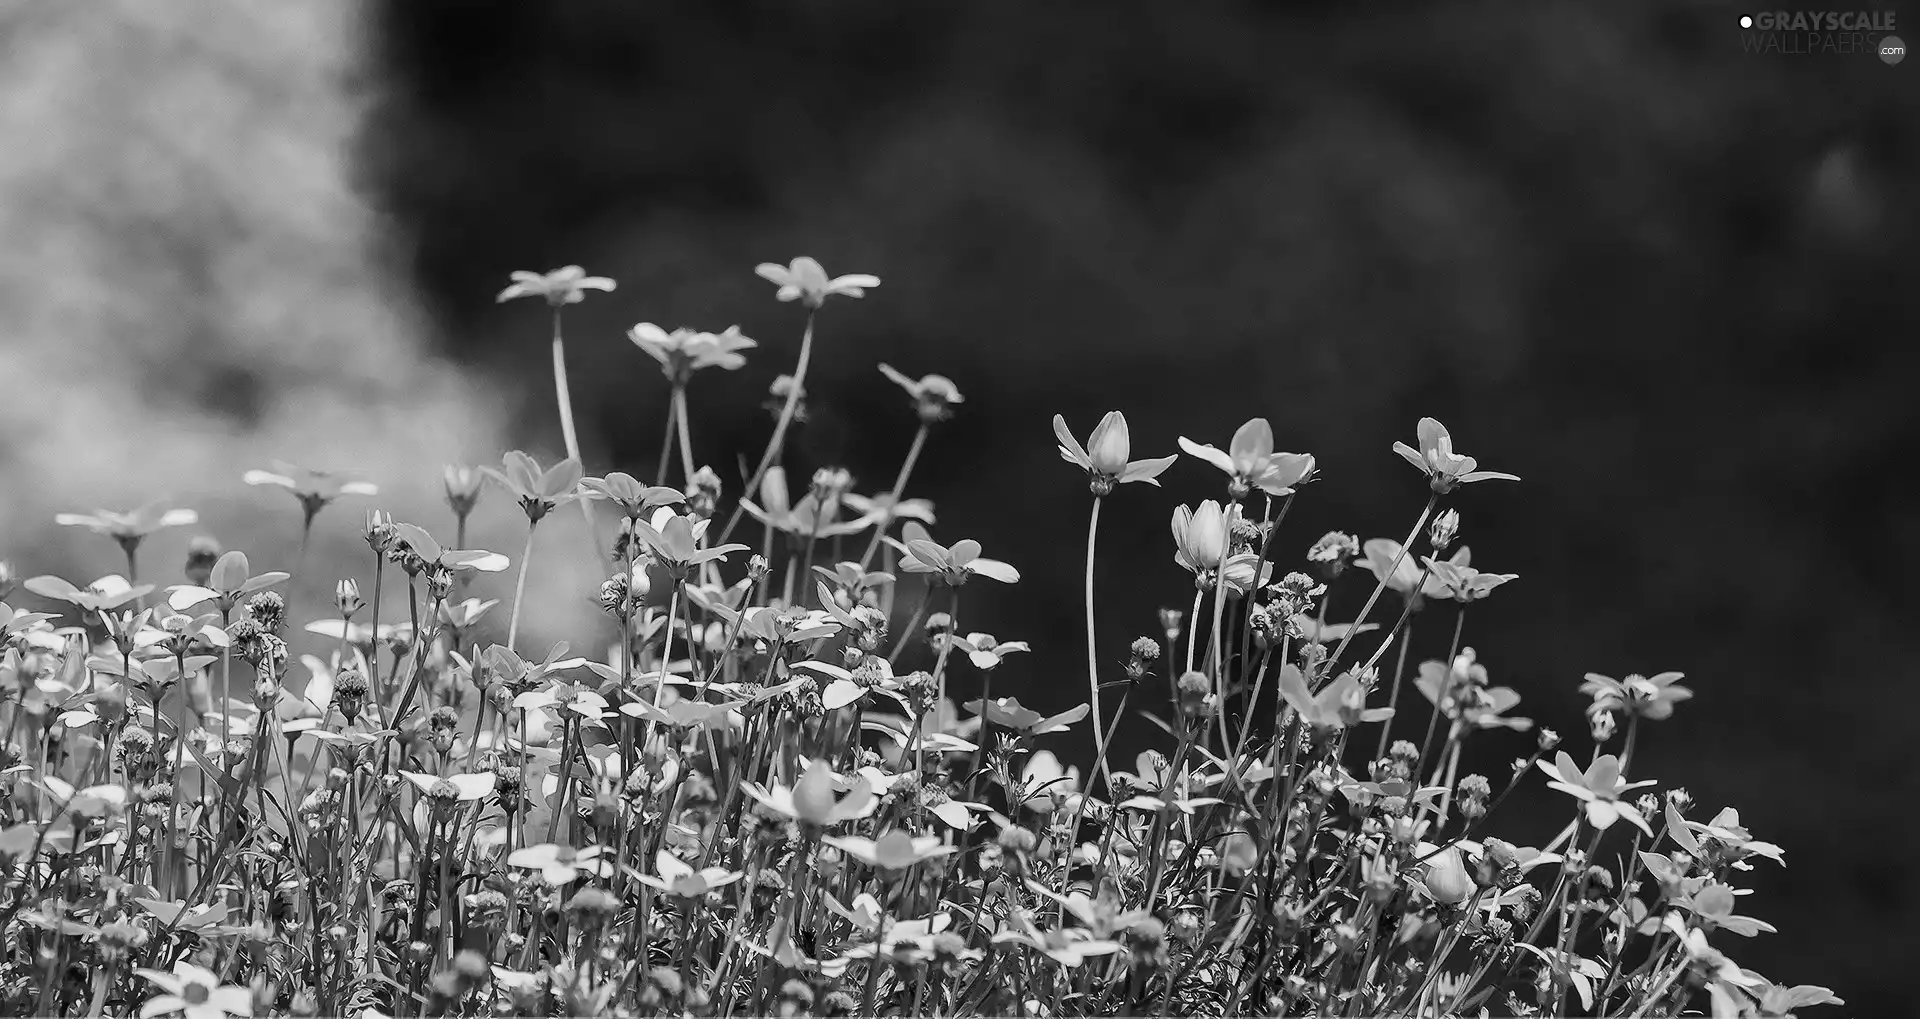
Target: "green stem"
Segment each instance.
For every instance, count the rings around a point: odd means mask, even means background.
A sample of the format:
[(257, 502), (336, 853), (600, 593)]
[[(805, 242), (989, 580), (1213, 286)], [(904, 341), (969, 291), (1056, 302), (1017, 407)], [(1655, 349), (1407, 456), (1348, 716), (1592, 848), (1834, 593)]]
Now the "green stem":
[[(1323, 666), (1324, 674), (1333, 675), (1333, 667), (1351, 640), (1356, 635), (1386, 586), (1389, 579), (1393, 577), (1425, 525), (1437, 502), (1438, 494), (1431, 494), (1425, 507), (1402, 545), (1398, 556), (1380, 578), (1368, 600), (1347, 633)], [(1420, 594), (1417, 587), (1406, 594), (1410, 600)]]
[(510, 619), (508, 648), (515, 651), (519, 623), (522, 613), (527, 573), (533, 549), (536, 522), (530, 521), (515, 589), (514, 604)]
[(930, 424), (922, 422), (892, 486), (887, 494), (888, 500), (883, 517), (875, 525), (875, 530), (859, 562), (861, 569), (865, 571), (873, 556), (880, 546), (894, 519), (894, 510), (903, 494), (905, 485), (918, 459), (930, 430)]
[[(556, 395), (565, 446), (569, 457), (584, 466), (584, 460), (577, 439), (566, 370), (562, 332), (562, 306), (554, 305), (553, 313), (552, 356)], [(589, 500), (581, 499), (579, 503), (589, 542), (593, 549), (592, 560), (597, 561), (605, 558), (597, 539)]]
[[(788, 429), (798, 405), (811, 357), (813, 343), (815, 311), (809, 310), (796, 369), (791, 379), (792, 383), (774, 432), (756, 470), (742, 489), (743, 494), (757, 492), (761, 481), (782, 450)], [(724, 544), (739, 521), (744, 510), (736, 502), (736, 508), (715, 544)]]
[(690, 444), (689, 416), (684, 385), (676, 385), (672, 392), (673, 413), (677, 432), (684, 476), (687, 484), (691, 486), (695, 471), (695, 467)]

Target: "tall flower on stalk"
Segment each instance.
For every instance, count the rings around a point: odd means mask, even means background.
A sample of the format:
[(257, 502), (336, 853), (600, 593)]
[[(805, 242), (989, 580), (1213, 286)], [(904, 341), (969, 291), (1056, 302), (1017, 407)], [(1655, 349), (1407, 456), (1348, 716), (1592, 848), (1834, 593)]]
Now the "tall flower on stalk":
[(904, 390), (912, 401), (923, 424), (945, 420), (951, 416), (952, 408), (964, 402), (964, 398), (954, 383), (944, 375), (929, 374), (915, 381), (884, 362), (878, 366), (881, 373)]
[(445, 500), (456, 518), (456, 528), (459, 533), (455, 543), (463, 543), (466, 522), (476, 506), (487, 476), (480, 468), (464, 465), (446, 465), (443, 470), (443, 483)]
[(1090, 491), (1098, 498), (1110, 494), (1115, 485), (1139, 481), (1159, 486), (1158, 477), (1176, 460), (1175, 456), (1130, 461), (1130, 434), (1124, 415), (1117, 411), (1109, 411), (1090, 434), (1084, 449), (1073, 435), (1062, 415), (1056, 414), (1052, 421), (1062, 459), (1088, 471)]
[(1485, 599), (1495, 588), (1518, 578), (1518, 574), (1503, 574), (1483, 573), (1466, 564), (1439, 560), (1433, 557), (1423, 557), (1432, 580), (1439, 582), (1444, 593), (1462, 605)]
[(1275, 497), (1292, 494), (1294, 486), (1310, 478), (1315, 466), (1314, 456), (1276, 451), (1271, 426), (1265, 418), (1254, 418), (1242, 425), (1233, 436), (1228, 451), (1224, 452), (1213, 446), (1199, 444), (1182, 436), (1177, 441), (1185, 452), (1216, 467), (1229, 475), (1229, 494), (1235, 500), (1243, 499), (1255, 488)]
[(1560, 750), (1554, 763), (1538, 761), (1536, 766), (1550, 777), (1549, 787), (1567, 793), (1583, 804), (1588, 821), (1597, 829), (1604, 830), (1623, 817), (1651, 838), (1652, 832), (1645, 818), (1635, 804), (1625, 799), (1626, 792), (1656, 784), (1651, 780), (1628, 783), (1622, 774), (1620, 759), (1612, 754), (1600, 756), (1583, 772), (1568, 753)]
[(121, 547), (127, 559), (129, 580), (137, 580), (137, 549), (147, 536), (162, 529), (195, 524), (199, 518), (194, 510), (185, 508), (161, 509), (162, 501), (155, 501), (129, 511), (121, 512), (97, 510), (91, 514), (63, 513), (55, 515), (57, 525), (85, 527), (97, 534), (114, 539)]
[(767, 526), (804, 541), (815, 538), (841, 536), (858, 532), (866, 528), (871, 520), (864, 516), (846, 520), (836, 519), (839, 499), (834, 499), (824, 507), (811, 491), (796, 503), (790, 502), (788, 486), (783, 468), (775, 467), (768, 471), (762, 480), (760, 501), (756, 502), (742, 497), (741, 504), (748, 514)]
[[(1216, 500), (1205, 500), (1195, 508), (1177, 506), (1170, 523), (1176, 547), (1174, 559), (1177, 564), (1196, 575), (1196, 586), (1207, 589), (1218, 583), (1230, 594), (1241, 595), (1257, 585), (1255, 570), (1259, 557), (1252, 552), (1229, 553), (1232, 527), (1239, 518), (1237, 506), (1225, 510)], [(1271, 571), (1271, 563), (1261, 567), (1261, 582)]]
[(631, 341), (660, 364), (664, 375), (676, 387), (686, 386), (696, 371), (710, 366), (729, 371), (736, 370), (746, 364), (742, 351), (757, 347), (757, 342), (743, 335), (737, 325), (718, 333), (679, 328), (669, 332), (654, 323), (642, 322), (632, 327), (627, 334)]
[[(610, 292), (616, 287), (614, 281), (606, 277), (588, 276), (578, 265), (569, 265), (544, 274), (519, 271), (512, 273), (513, 283), (497, 295), (497, 303), (532, 295), (545, 298), (552, 310), (552, 363), (557, 405), (568, 458), (578, 465), (584, 463), (575, 428), (566, 368), (562, 327), (563, 306), (583, 301), (587, 290)], [(583, 500), (581, 510), (589, 539), (594, 544), (596, 557), (600, 555), (591, 510)]]
[[(878, 277), (860, 274), (829, 278), (818, 262), (802, 255), (785, 267), (772, 263), (763, 263), (756, 267), (756, 273), (777, 286), (776, 298), (784, 302), (799, 300), (808, 310), (798, 361), (787, 385), (784, 401), (772, 435), (752, 475), (748, 479), (743, 491), (756, 491), (761, 480), (778, 459), (784, 447), (787, 432), (803, 394), (813, 345), (814, 315), (823, 305), (828, 296), (862, 297), (867, 288), (879, 285)], [(722, 534), (722, 538), (730, 534), (745, 509), (737, 506)]]
[(1475, 458), (1454, 453), (1449, 431), (1435, 419), (1424, 416), (1417, 425), (1418, 450), (1402, 442), (1394, 442), (1393, 451), (1427, 475), (1433, 492), (1444, 496), (1459, 485), (1488, 480), (1521, 480), (1516, 476), (1500, 472), (1478, 470)]
[(579, 265), (568, 265), (543, 274), (527, 271), (515, 271), (510, 274), (511, 284), (499, 293), (496, 299), (497, 303), (525, 297), (542, 297), (556, 309), (564, 305), (582, 302), (588, 289), (609, 293), (616, 288), (616, 282), (609, 278), (587, 275)]
[(1451, 592), (1447, 579), (1437, 571), (1442, 568), (1466, 568), (1471, 558), (1470, 548), (1462, 544), (1447, 561), (1427, 557), (1430, 568), (1424, 571), (1415, 565), (1414, 557), (1396, 540), (1389, 538), (1375, 538), (1364, 542), (1362, 555), (1354, 560), (1357, 565), (1365, 566), (1385, 588), (1415, 602), (1415, 608), (1419, 608), (1426, 600), (1448, 597)]
[(709, 562), (725, 560), (730, 553), (750, 550), (745, 544), (733, 543), (710, 547), (702, 547), (712, 520), (695, 520), (666, 506), (655, 510), (651, 521), (638, 520), (633, 523), (634, 531), (643, 538), (669, 576), (686, 578), (694, 568)]
[(359, 472), (310, 469), (279, 461), (273, 461), (273, 470), (249, 470), (242, 476), (245, 483), (252, 486), (280, 487), (290, 492), (298, 501), (304, 514), (303, 544), (317, 514), (334, 500), (346, 495), (373, 496), (378, 494), (377, 485), (353, 478)]
[(175, 963), (172, 972), (141, 968), (134, 972), (166, 993), (150, 998), (140, 1009), (140, 1016), (154, 1016), (178, 1011), (187, 1019), (224, 1019), (228, 1016), (252, 1017), (255, 1005), (253, 992), (245, 986), (223, 984), (214, 971), (183, 961)]
[(1693, 693), (1688, 687), (1677, 685), (1684, 675), (1679, 672), (1662, 672), (1650, 678), (1633, 673), (1621, 681), (1596, 673), (1587, 673), (1579, 691), (1592, 697), (1593, 701), (1588, 710), (1589, 714), (1607, 711), (1627, 712), (1651, 720), (1664, 720), (1673, 714), (1675, 705), (1692, 697)]
[(869, 274), (852, 274), (829, 278), (820, 263), (811, 257), (802, 256), (794, 258), (787, 266), (762, 262), (755, 269), (756, 274), (779, 287), (776, 296), (782, 302), (800, 301), (810, 309), (819, 309), (828, 296), (862, 297), (866, 289), (879, 286), (881, 280)]
[(579, 488), (583, 474), (580, 463), (575, 459), (567, 459), (543, 471), (535, 458), (516, 449), (504, 455), (502, 468), (482, 467), (482, 472), (516, 497), (532, 524), (537, 522), (560, 505), (587, 497)]
[(970, 577), (977, 575), (1008, 584), (1019, 582), (1020, 575), (1016, 568), (1002, 561), (981, 556), (981, 544), (973, 539), (963, 539), (950, 547), (942, 546), (932, 541), (926, 530), (910, 522), (904, 531), (905, 542), (889, 538), (885, 539), (903, 554), (899, 565), (903, 572), (934, 574), (950, 586), (963, 586)]
[(612, 472), (604, 478), (585, 478), (582, 483), (588, 498), (604, 499), (616, 505), (628, 519), (637, 521), (646, 518), (659, 508), (686, 503), (687, 497), (681, 490), (666, 486), (646, 486), (631, 476), (622, 472)]

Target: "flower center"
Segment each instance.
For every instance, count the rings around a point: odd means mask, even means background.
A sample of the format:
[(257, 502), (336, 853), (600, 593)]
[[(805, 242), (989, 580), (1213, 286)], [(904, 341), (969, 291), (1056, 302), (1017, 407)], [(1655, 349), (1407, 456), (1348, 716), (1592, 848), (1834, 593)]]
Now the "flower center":
[(183, 986), (180, 997), (190, 1006), (196, 1006), (206, 1003), (210, 996), (210, 990), (205, 984), (188, 983)]

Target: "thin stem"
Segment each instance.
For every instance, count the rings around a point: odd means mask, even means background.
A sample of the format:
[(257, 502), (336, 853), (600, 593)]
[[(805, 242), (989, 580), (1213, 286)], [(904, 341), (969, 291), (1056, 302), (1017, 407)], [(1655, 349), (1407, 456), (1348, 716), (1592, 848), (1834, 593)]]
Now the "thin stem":
[(685, 385), (676, 385), (672, 392), (673, 413), (678, 439), (684, 477), (687, 483), (691, 485), (695, 470), (690, 441), (689, 422)]
[[(1384, 572), (1354, 623), (1323, 667), (1326, 674), (1332, 674), (1333, 668), (1348, 644), (1357, 633), (1385, 588), (1389, 579), (1393, 577), (1425, 525), (1437, 502), (1438, 494), (1431, 494), (1425, 507), (1403, 543), (1399, 554), (1388, 569)], [(1417, 588), (1407, 594), (1409, 598), (1418, 596)]]
[[(556, 304), (553, 308), (552, 355), (556, 395), (565, 446), (569, 457), (584, 466), (584, 461), (577, 438), (566, 371), (562, 330), (562, 307)], [(589, 542), (593, 549), (593, 559), (597, 561), (604, 558), (597, 539), (589, 500), (581, 499), (579, 503)]]
[(670, 399), (668, 406), (657, 463), (656, 477), (654, 483), (655, 487), (665, 486), (674, 437), (678, 406)]
[(882, 518), (876, 523), (874, 532), (859, 562), (861, 568), (864, 572), (879, 548), (895, 517), (894, 510), (903, 494), (905, 485), (918, 459), (930, 430), (930, 423), (922, 422), (911, 444), (907, 454), (893, 484), (886, 495), (887, 502)]
[[(756, 492), (763, 478), (782, 451), (787, 431), (798, 405), (810, 361), (813, 342), (815, 311), (809, 310), (796, 369), (791, 379), (792, 383), (774, 432), (755, 471), (742, 489), (743, 492)], [(744, 510), (738, 503), (716, 544), (724, 544), (739, 521)]]
[(528, 568), (532, 553), (537, 522), (530, 521), (515, 589), (514, 604), (510, 618), (508, 650), (515, 650), (516, 646), (518, 627), (522, 614)]

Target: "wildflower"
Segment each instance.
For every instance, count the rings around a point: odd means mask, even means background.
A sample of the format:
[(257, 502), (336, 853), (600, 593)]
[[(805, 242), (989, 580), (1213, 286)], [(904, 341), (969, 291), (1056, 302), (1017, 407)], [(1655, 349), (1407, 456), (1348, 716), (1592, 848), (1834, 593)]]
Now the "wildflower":
[(133, 586), (123, 577), (115, 574), (103, 577), (82, 589), (59, 577), (43, 575), (28, 579), (23, 586), (30, 592), (46, 597), (67, 602), (82, 610), (99, 613), (110, 612), (138, 599), (153, 590), (153, 584)]
[(612, 875), (615, 866), (614, 853), (605, 847), (597, 845), (578, 850), (566, 845), (544, 843), (517, 850), (508, 855), (506, 862), (509, 866), (538, 871), (544, 882), (553, 887), (563, 887), (585, 874), (604, 878)]
[(1065, 712), (1046, 717), (1021, 705), (1017, 698), (1007, 697), (987, 701), (977, 700), (966, 702), (962, 707), (980, 715), (994, 725), (1025, 736), (1033, 736), (1066, 731), (1074, 723), (1090, 714), (1089, 706), (1083, 703)]
[(1518, 575), (1482, 573), (1465, 564), (1438, 560), (1432, 557), (1422, 557), (1429, 571), (1429, 580), (1423, 587), (1423, 594), (1437, 581), (1441, 592), (1463, 605), (1483, 599), (1495, 588), (1507, 582), (1518, 579)]
[(1293, 494), (1293, 486), (1310, 479), (1316, 462), (1310, 454), (1275, 453), (1272, 428), (1265, 418), (1254, 418), (1245, 423), (1235, 432), (1228, 451), (1224, 452), (1213, 446), (1197, 444), (1183, 436), (1178, 439), (1179, 446), (1188, 454), (1215, 466), (1230, 476), (1229, 493), (1236, 501), (1245, 497), (1254, 487), (1275, 497)]
[(825, 827), (871, 815), (879, 806), (870, 783), (864, 778), (854, 779), (844, 798), (833, 795), (837, 777), (823, 759), (814, 759), (794, 787), (776, 786), (768, 788), (751, 782), (742, 784), (746, 792), (763, 806), (777, 814), (818, 827)]
[(1679, 672), (1664, 672), (1650, 678), (1633, 674), (1620, 681), (1597, 673), (1587, 673), (1580, 690), (1594, 698), (1588, 713), (1623, 711), (1651, 720), (1663, 720), (1671, 716), (1677, 703), (1690, 699), (1693, 694), (1689, 688), (1677, 685), (1683, 674)]
[(993, 635), (985, 633), (969, 633), (964, 639), (953, 637), (948, 638), (955, 647), (965, 650), (972, 664), (979, 669), (992, 669), (1000, 665), (1006, 655), (1016, 652), (1025, 652), (1030, 650), (1028, 643), (1023, 641), (998, 641)]
[(1610, 754), (1599, 757), (1583, 773), (1565, 751), (1560, 751), (1554, 764), (1543, 761), (1536, 762), (1538, 767), (1550, 777), (1549, 787), (1565, 792), (1584, 803), (1587, 819), (1595, 828), (1604, 830), (1623, 817), (1651, 837), (1652, 833), (1646, 820), (1634, 805), (1622, 798), (1624, 793), (1655, 784), (1652, 780), (1630, 783), (1621, 775), (1619, 758)]
[(465, 520), (475, 508), (485, 481), (485, 475), (479, 468), (463, 465), (446, 465), (443, 470), (444, 497), (449, 507), (459, 520)]
[(718, 334), (681, 328), (669, 333), (657, 325), (643, 322), (632, 327), (627, 334), (631, 341), (660, 363), (663, 373), (674, 386), (686, 386), (695, 371), (709, 367), (730, 371), (736, 370), (745, 364), (745, 356), (739, 352), (757, 347), (756, 341), (744, 336), (735, 325)]
[(161, 501), (156, 501), (126, 512), (97, 510), (92, 514), (64, 513), (55, 515), (55, 523), (64, 526), (83, 526), (100, 535), (112, 538), (124, 548), (131, 550), (150, 534), (165, 528), (191, 525), (198, 522), (197, 513), (190, 509), (179, 508), (160, 510)]
[(952, 381), (943, 375), (929, 374), (916, 382), (882, 362), (878, 367), (882, 374), (906, 391), (916, 408), (917, 414), (924, 424), (945, 420), (951, 416), (951, 408), (964, 402), (964, 398)]
[(1278, 689), (1289, 705), (1298, 713), (1305, 724), (1318, 728), (1337, 729), (1383, 720), (1391, 716), (1394, 709), (1388, 708), (1367, 709), (1365, 705), (1367, 691), (1354, 672), (1343, 673), (1316, 694), (1309, 691), (1304, 675), (1298, 667), (1288, 664), (1282, 667), (1278, 681)]
[(824, 837), (823, 842), (873, 867), (894, 870), (907, 868), (935, 858), (957, 852), (956, 847), (943, 845), (939, 835), (913, 836), (896, 828), (875, 840), (857, 837)]
[(482, 572), (502, 572), (508, 567), (509, 561), (505, 555), (481, 549), (444, 549), (424, 529), (411, 524), (392, 524), (395, 548), (402, 548), (418, 558), (423, 570), (437, 568), (453, 571), (472, 569)]
[(242, 597), (278, 584), (288, 579), (290, 575), (284, 572), (272, 571), (258, 575), (251, 575), (249, 561), (243, 552), (233, 550), (222, 555), (210, 573), (208, 586), (179, 585), (169, 589), (169, 605), (180, 612), (205, 601), (215, 601), (223, 613), (230, 613)]
[(186, 1019), (224, 1019), (229, 1015), (251, 1018), (255, 1009), (254, 995), (249, 988), (237, 985), (224, 985), (214, 972), (188, 962), (176, 962), (171, 973), (144, 968), (136, 969), (135, 973), (166, 992), (147, 1001), (140, 1009), (141, 1016), (152, 1016), (175, 1011), (181, 1012)]
[(1232, 594), (1243, 594), (1263, 581), (1271, 571), (1271, 564), (1261, 564), (1261, 577), (1256, 579), (1254, 573), (1259, 557), (1249, 551), (1229, 555), (1228, 538), (1233, 522), (1237, 521), (1239, 513), (1237, 505), (1224, 510), (1216, 500), (1205, 500), (1195, 508), (1176, 506), (1171, 521), (1171, 528), (1176, 547), (1174, 562), (1196, 575), (1196, 586), (1209, 587), (1218, 580)]
[(1475, 892), (1474, 881), (1467, 871), (1461, 851), (1456, 847), (1448, 847), (1427, 860), (1425, 873), (1422, 878), (1422, 886), (1435, 901), (1448, 905), (1459, 905)]
[(645, 486), (630, 475), (614, 471), (603, 478), (584, 478), (581, 483), (586, 490), (587, 497), (605, 499), (617, 505), (629, 520), (641, 520), (659, 508), (685, 503), (689, 497), (676, 488), (661, 486)]
[(1402, 442), (1394, 442), (1393, 451), (1427, 474), (1434, 494), (1448, 494), (1458, 485), (1493, 479), (1519, 481), (1518, 477), (1506, 473), (1476, 470), (1477, 462), (1474, 458), (1454, 453), (1450, 434), (1441, 423), (1430, 417), (1423, 417), (1418, 424), (1417, 431), (1419, 446), (1418, 451)]
[(1708, 943), (1705, 931), (1699, 928), (1688, 928), (1677, 914), (1670, 913), (1666, 922), (1670, 930), (1679, 936), (1688, 956), (1692, 961), (1692, 970), (1707, 988), (1715, 1019), (1733, 1019), (1749, 1012), (1739, 1004), (1744, 997), (1766, 983), (1759, 976), (1743, 969)]
[(1021, 772), (1019, 787), (1021, 791), (1020, 805), (1029, 810), (1044, 813), (1056, 812), (1067, 807), (1077, 792), (1080, 774), (1078, 767), (1064, 767), (1051, 751), (1041, 750), (1028, 757)]
[(1118, 942), (1090, 937), (1086, 931), (1077, 929), (1040, 931), (1024, 911), (1016, 911), (1013, 921), (1015, 925), (1013, 929), (1003, 931), (993, 937), (994, 944), (1018, 944), (1037, 950), (1062, 966), (1070, 969), (1079, 967), (1092, 958), (1108, 955), (1120, 950), (1123, 946)]
[(869, 520), (863, 517), (845, 521), (837, 520), (838, 500), (824, 502), (811, 491), (796, 504), (791, 504), (784, 469), (777, 466), (769, 469), (762, 478), (760, 503), (742, 498), (741, 507), (751, 516), (774, 529), (803, 540), (852, 534), (867, 528)]
[(432, 796), (441, 796), (450, 787), (453, 793), (450, 798), (463, 802), (471, 802), (483, 799), (493, 793), (496, 776), (491, 772), (472, 774), (451, 774), (444, 777), (415, 772), (401, 771), (400, 774), (423, 793)]
[(561, 461), (543, 472), (536, 460), (524, 452), (516, 450), (505, 454), (502, 468), (482, 467), (481, 471), (517, 497), (530, 522), (535, 523), (558, 506), (586, 496), (578, 490), (583, 477), (580, 462), (571, 458)]
[(634, 875), (643, 883), (673, 895), (688, 898), (696, 898), (740, 879), (744, 874), (719, 867), (709, 867), (697, 870), (665, 849), (660, 849), (655, 857), (658, 876)]
[(1001, 561), (980, 556), (981, 544), (973, 539), (963, 539), (950, 547), (944, 547), (933, 542), (925, 529), (910, 521), (903, 529), (904, 542), (889, 538), (885, 539), (903, 554), (899, 568), (905, 572), (936, 574), (950, 586), (961, 586), (972, 576), (977, 575), (1008, 584), (1019, 582), (1020, 574), (1013, 566)]
[(1308, 551), (1306, 557), (1320, 572), (1325, 579), (1330, 581), (1337, 578), (1344, 571), (1346, 564), (1361, 552), (1359, 544), (1353, 536), (1342, 532), (1330, 531), (1315, 542)]
[(651, 521), (635, 521), (633, 527), (643, 538), (670, 575), (686, 577), (692, 569), (708, 562), (723, 561), (733, 552), (748, 550), (748, 545), (733, 543), (705, 549), (698, 547), (711, 523), (710, 519), (693, 520), (689, 516), (676, 514), (669, 508), (663, 507), (655, 511)]
[(1110, 411), (1105, 415), (1089, 437), (1086, 447), (1082, 447), (1071, 432), (1063, 416), (1056, 413), (1053, 420), (1054, 431), (1059, 443), (1058, 450), (1063, 459), (1089, 472), (1089, 486), (1095, 496), (1109, 495), (1116, 484), (1140, 481), (1159, 486), (1158, 477), (1176, 460), (1176, 456), (1130, 461), (1130, 434), (1124, 415), (1117, 411)]
[(1456, 509), (1449, 508), (1435, 515), (1429, 526), (1428, 535), (1429, 543), (1436, 552), (1443, 552), (1451, 545), (1458, 535), (1460, 524), (1460, 515)]
[(870, 497), (848, 492), (840, 497), (846, 507), (870, 523), (887, 522), (897, 519), (908, 519), (932, 526), (936, 521), (931, 501), (922, 498), (900, 499), (892, 493), (883, 493)]
[(829, 278), (820, 263), (811, 257), (802, 256), (793, 259), (789, 265), (784, 267), (774, 263), (763, 263), (755, 267), (756, 274), (778, 286), (777, 299), (783, 302), (799, 300), (809, 309), (819, 309), (828, 296), (862, 297), (865, 289), (878, 286), (881, 280), (871, 275), (855, 274)]
[(305, 468), (275, 460), (273, 471), (249, 470), (242, 477), (247, 485), (281, 487), (292, 493), (299, 502), (309, 523), (328, 504), (343, 495), (373, 496), (378, 494), (378, 488), (373, 483), (349, 479), (355, 472), (338, 472)]
[[(1363, 555), (1355, 561), (1365, 567), (1390, 590), (1418, 604), (1427, 599), (1444, 597), (1450, 592), (1446, 582), (1429, 571), (1422, 578), (1422, 570), (1415, 565), (1415, 557), (1397, 541), (1389, 538), (1374, 538), (1363, 545)], [(1450, 565), (1465, 567), (1470, 561), (1471, 555), (1468, 546), (1461, 546), (1446, 562)]]
[(792, 421), (803, 424), (809, 420), (806, 402), (807, 391), (789, 374), (782, 373), (769, 385), (769, 399), (762, 404), (763, 408), (771, 412), (776, 418), (783, 414), (788, 398), (798, 388), (798, 394), (795, 398)]
[(543, 297), (554, 308), (584, 300), (584, 292), (588, 290), (611, 292), (617, 286), (611, 278), (586, 276), (584, 271), (579, 265), (569, 265), (543, 274), (526, 271), (514, 271), (509, 275), (513, 283), (498, 294), (497, 303), (529, 296)]
[[(1725, 807), (1708, 822), (1680, 821), (1676, 837), (1683, 833), (1705, 837), (1713, 841), (1731, 858), (1736, 869), (1751, 869), (1751, 865), (1744, 862), (1747, 857), (1758, 856), (1784, 866), (1783, 851), (1778, 845), (1753, 839), (1748, 829), (1741, 825), (1739, 811), (1732, 807)], [(1699, 849), (1696, 839), (1690, 850), (1697, 853)]]
[(1523, 732), (1532, 728), (1532, 721), (1526, 718), (1506, 717), (1505, 713), (1521, 702), (1521, 696), (1511, 688), (1490, 686), (1485, 667), (1476, 661), (1474, 649), (1465, 647), (1450, 666), (1437, 661), (1423, 662), (1414, 686), (1448, 718), (1478, 729), (1501, 727)]

